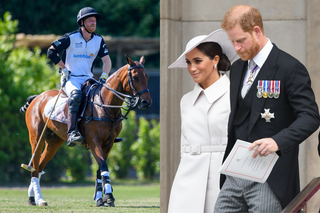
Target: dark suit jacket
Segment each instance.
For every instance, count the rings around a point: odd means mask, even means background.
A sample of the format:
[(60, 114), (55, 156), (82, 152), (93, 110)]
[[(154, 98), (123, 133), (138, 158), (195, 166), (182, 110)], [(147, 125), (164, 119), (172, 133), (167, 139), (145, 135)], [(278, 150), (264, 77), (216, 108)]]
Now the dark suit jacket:
[[(299, 175), (298, 160), (299, 144), (311, 135), (319, 127), (320, 121), (318, 109), (313, 92), (309, 75), (305, 67), (297, 60), (288, 54), (279, 49), (274, 44), (273, 48), (244, 99), (240, 97), (244, 73), (246, 72), (247, 66), (247, 62), (240, 59), (233, 64), (230, 71), (230, 91), (231, 111), (228, 126), (228, 142), (224, 159), (228, 156), (237, 139), (253, 142), (258, 139), (272, 137), (280, 147), (277, 153), (280, 157), (277, 162), (267, 181), (271, 188), (279, 198), (283, 208), (300, 192), (299, 181)], [(280, 88), (280, 96), (278, 99), (272, 98), (259, 98), (256, 96), (258, 80), (274, 80), (281, 81)], [(274, 113), (275, 118), (272, 118), (270, 124), (260, 117), (265, 109), (270, 109), (270, 113)], [(225, 177), (222, 175), (220, 187), (224, 183)]]
[(318, 139), (319, 143), (318, 144), (318, 153), (320, 157), (320, 133), (319, 131)]

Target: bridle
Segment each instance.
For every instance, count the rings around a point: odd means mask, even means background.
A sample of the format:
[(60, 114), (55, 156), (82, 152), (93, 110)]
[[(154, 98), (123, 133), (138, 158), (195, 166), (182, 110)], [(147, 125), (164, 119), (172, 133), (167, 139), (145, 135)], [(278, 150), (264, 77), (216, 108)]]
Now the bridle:
[[(131, 72), (133, 69), (140, 68), (144, 68), (144, 66), (139, 63), (138, 64), (138, 65), (130, 67), (130, 64), (127, 69), (127, 82), (123, 85), (129, 85), (130, 92), (131, 94), (130, 95), (121, 93), (111, 88), (110, 88), (104, 84), (102, 85), (109, 90), (120, 99), (126, 103), (128, 105), (124, 106), (104, 105), (102, 105), (102, 107), (119, 108), (123, 108), (128, 107), (131, 109), (132, 109), (136, 108), (140, 98), (139, 98), (141, 94), (146, 93), (144, 92), (149, 92), (149, 90), (148, 88), (138, 92), (137, 91), (133, 84), (132, 80), (132, 76)], [(130, 101), (128, 101), (124, 98), (126, 98)]]
[(146, 92), (149, 92), (149, 89), (148, 88), (143, 90), (138, 93), (133, 85), (132, 79), (132, 75), (131, 72), (133, 69), (140, 68), (144, 68), (144, 66), (142, 64), (138, 63), (138, 65), (134, 66), (131, 67), (129, 64), (127, 71), (128, 69), (128, 82), (131, 94), (134, 96), (132, 97), (138, 97), (142, 94)]
[[(99, 94), (100, 100), (103, 103), (103, 100), (101, 96), (101, 90), (102, 86), (109, 90), (110, 91), (127, 105), (121, 105), (123, 106), (107, 105), (99, 103), (98, 103), (94, 101), (94, 95), (90, 96), (92, 100), (87, 100), (86, 99), (86, 103), (91, 103), (92, 108), (90, 117), (85, 117), (81, 116), (81, 118), (85, 119), (87, 124), (88, 123), (93, 120), (105, 121), (110, 122), (119, 122), (126, 118), (130, 111), (136, 108), (138, 104), (140, 99), (140, 95), (144, 93), (149, 92), (148, 88), (138, 92), (137, 91), (133, 84), (132, 76), (131, 72), (133, 69), (140, 68), (144, 68), (143, 64), (138, 63), (138, 65), (134, 66), (128, 66), (127, 71), (127, 81), (124, 85), (124, 86), (129, 85), (130, 93), (132, 94), (125, 94), (115, 90), (111, 88), (104, 84), (98, 83), (93, 84), (90, 88), (87, 93), (87, 99), (88, 99), (90, 93), (95, 95), (95, 91), (100, 88)], [(103, 108), (104, 111), (108, 118), (92, 117), (93, 109), (93, 105), (99, 106), (99, 107)], [(112, 118), (106, 109), (107, 108), (118, 108), (122, 109), (127, 112), (123, 115), (120, 110), (120, 114), (118, 118)]]

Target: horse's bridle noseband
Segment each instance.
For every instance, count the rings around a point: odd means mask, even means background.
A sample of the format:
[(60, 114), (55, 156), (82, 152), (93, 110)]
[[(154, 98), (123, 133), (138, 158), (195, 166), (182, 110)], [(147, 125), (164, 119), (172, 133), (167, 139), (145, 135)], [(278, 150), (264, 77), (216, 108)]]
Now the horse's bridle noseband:
[[(142, 94), (146, 92), (149, 92), (149, 89), (148, 88), (143, 90), (138, 93), (133, 85), (131, 72), (133, 69), (140, 68), (144, 68), (144, 66), (142, 64), (138, 63), (138, 65), (134, 66), (131, 67), (129, 64), (128, 69), (128, 82), (131, 94), (134, 96), (132, 97), (138, 97)], [(134, 93), (132, 91), (133, 89)]]

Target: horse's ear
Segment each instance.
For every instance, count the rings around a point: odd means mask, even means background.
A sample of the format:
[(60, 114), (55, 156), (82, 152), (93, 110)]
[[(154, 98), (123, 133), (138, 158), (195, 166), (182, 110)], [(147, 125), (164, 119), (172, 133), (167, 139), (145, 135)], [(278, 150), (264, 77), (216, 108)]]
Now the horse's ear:
[(133, 62), (131, 58), (126, 54), (126, 58), (127, 62), (131, 67), (133, 63)]
[(145, 60), (144, 56), (141, 56), (140, 61), (140, 62), (143, 66), (145, 62)]

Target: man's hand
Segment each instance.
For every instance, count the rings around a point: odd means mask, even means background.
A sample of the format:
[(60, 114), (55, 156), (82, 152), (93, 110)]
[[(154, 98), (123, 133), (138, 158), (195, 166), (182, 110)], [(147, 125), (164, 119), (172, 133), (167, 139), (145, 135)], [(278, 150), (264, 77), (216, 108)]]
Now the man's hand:
[(271, 138), (262, 138), (264, 139), (255, 140), (249, 148), (250, 151), (253, 150), (254, 147), (258, 146), (258, 147), (255, 151), (253, 155), (253, 158), (256, 158), (258, 154), (262, 157), (265, 156), (269, 155), (271, 153), (275, 152), (279, 150), (279, 148), (276, 142)]
[(63, 79), (64, 82), (65, 80), (65, 82), (69, 80), (70, 72), (67, 68), (65, 68), (61, 70), (61, 74)]
[(108, 74), (106, 73), (102, 73), (99, 79), (99, 82), (103, 84), (105, 83), (108, 77)]
[(61, 84), (62, 82), (62, 87), (64, 87), (66, 83), (69, 79), (70, 75), (70, 71), (66, 68), (65, 68), (61, 70), (62, 80)]

